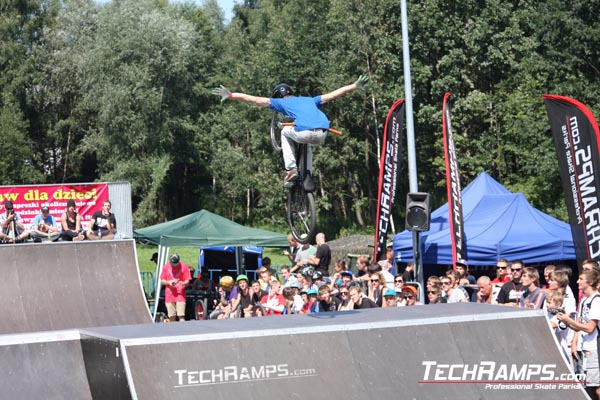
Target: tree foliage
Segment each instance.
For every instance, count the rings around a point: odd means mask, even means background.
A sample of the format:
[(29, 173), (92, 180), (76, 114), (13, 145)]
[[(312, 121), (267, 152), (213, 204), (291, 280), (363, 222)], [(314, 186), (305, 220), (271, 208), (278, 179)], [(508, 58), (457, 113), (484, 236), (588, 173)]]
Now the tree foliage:
[[(235, 6), (233, 19), (226, 24), (215, 0), (206, 0), (202, 6), (158, 0), (116, 0), (102, 5), (90, 0), (11, 0), (0, 4), (0, 111), (2, 184), (127, 180), (132, 184), (136, 226), (143, 226), (205, 208), (244, 223), (285, 230), (281, 156), (272, 150), (268, 133), (271, 111), (239, 103), (222, 103), (209, 92), (220, 83), (236, 91), (268, 97), (273, 86), (283, 81), (293, 86), (298, 94), (317, 95), (352, 82), (360, 74), (369, 74), (370, 82), (365, 91), (356, 91), (323, 107), (333, 126), (345, 132), (341, 137), (330, 136), (315, 152), (320, 227), (329, 234), (373, 228), (380, 143), (388, 107), (404, 93), (400, 6), (396, 0), (247, 0)], [(600, 8), (597, 0), (448, 1), (424, 0), (409, 3), (409, 32), (419, 189), (433, 194), (435, 206), (445, 202), (445, 175), (441, 137), (441, 101), (445, 92), (453, 93), (453, 123), (463, 185), (485, 170), (514, 191), (522, 191), (535, 206), (565, 220), (566, 215), (554, 147), (541, 97), (544, 92), (576, 97), (599, 115)], [(404, 194), (408, 189), (407, 168), (402, 166), (395, 214), (397, 229), (402, 227)]]

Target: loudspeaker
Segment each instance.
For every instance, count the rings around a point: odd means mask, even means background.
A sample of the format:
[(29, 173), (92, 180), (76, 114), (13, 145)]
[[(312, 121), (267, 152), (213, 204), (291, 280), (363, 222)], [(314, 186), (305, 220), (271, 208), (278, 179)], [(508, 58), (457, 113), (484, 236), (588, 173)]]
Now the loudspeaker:
[(430, 220), (431, 200), (429, 193), (407, 193), (405, 228), (406, 229), (412, 231), (429, 231)]

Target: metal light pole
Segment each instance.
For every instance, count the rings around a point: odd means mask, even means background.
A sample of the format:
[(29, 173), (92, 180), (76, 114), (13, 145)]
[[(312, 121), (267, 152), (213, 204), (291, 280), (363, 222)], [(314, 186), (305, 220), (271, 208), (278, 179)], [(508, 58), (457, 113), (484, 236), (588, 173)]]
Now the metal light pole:
[[(412, 88), (410, 66), (410, 59), (408, 29), (407, 7), (406, 0), (401, 0), (401, 14), (402, 36), (404, 76), (405, 95), (407, 138), (408, 170), (409, 174), (409, 189), (411, 193), (419, 192), (418, 187), (416, 157), (414, 128), (412, 98)], [(413, 252), (415, 264), (415, 279), (421, 284), (420, 295), (421, 300), (424, 300), (423, 285), (423, 275), (421, 257), (420, 253), (419, 232), (412, 230), (413, 244)]]

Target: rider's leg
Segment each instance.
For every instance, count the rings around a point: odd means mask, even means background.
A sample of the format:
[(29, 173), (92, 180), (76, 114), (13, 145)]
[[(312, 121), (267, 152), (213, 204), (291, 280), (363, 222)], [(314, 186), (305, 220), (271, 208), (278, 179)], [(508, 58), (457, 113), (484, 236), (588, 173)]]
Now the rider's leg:
[(284, 161), (284, 163), (286, 170), (297, 168), (295, 154), (295, 144), (297, 137), (296, 132), (292, 126), (285, 126), (281, 131), (281, 144)]
[(296, 161), (294, 151), (294, 142), (299, 143), (308, 144), (307, 166), (308, 170), (312, 170), (312, 150), (310, 144), (318, 145), (324, 143), (328, 131), (320, 129), (314, 130), (296, 131), (293, 126), (285, 126), (281, 132), (281, 138), (284, 161), (286, 169), (296, 168)]

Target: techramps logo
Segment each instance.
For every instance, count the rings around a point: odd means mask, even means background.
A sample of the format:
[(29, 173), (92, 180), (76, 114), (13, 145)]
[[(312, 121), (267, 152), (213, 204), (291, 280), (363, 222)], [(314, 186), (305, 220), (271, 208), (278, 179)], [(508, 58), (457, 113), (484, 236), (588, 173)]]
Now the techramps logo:
[(268, 364), (270, 365), (242, 366), (231, 365), (216, 369), (192, 370), (182, 369), (173, 371), (176, 382), (175, 381), (174, 388), (180, 388), (240, 383), (289, 379), (304, 378), (318, 376), (317, 370), (313, 368), (303, 369), (293, 369), (287, 364)]
[(556, 372), (557, 364), (511, 364), (497, 363), (493, 361), (483, 361), (473, 364), (443, 364), (436, 361), (422, 361), (424, 369), (423, 379), (417, 383), (424, 385), (465, 384), (484, 385), (486, 390), (557, 390), (580, 389), (585, 382), (585, 374), (561, 373)]

